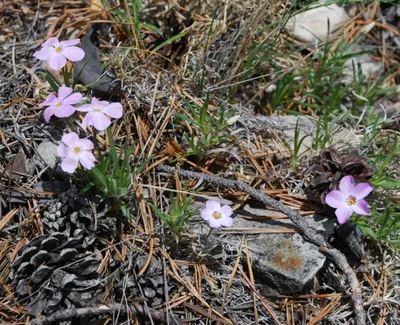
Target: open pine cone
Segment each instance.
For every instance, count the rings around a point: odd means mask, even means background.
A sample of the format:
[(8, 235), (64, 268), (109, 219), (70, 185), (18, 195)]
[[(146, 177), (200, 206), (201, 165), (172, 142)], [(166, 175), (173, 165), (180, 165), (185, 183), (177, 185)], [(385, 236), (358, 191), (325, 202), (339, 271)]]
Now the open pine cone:
[(319, 156), (312, 158), (308, 170), (313, 176), (310, 183), (309, 189), (315, 191), (322, 193), (321, 200), (324, 203), (325, 194), (330, 190), (338, 189), (339, 183), (342, 178), (347, 175), (352, 175), (357, 183), (362, 182), (367, 182), (372, 176), (375, 171), (375, 168), (368, 166), (368, 158), (360, 155), (358, 149), (350, 149), (348, 153), (340, 153), (331, 147), (320, 152)]
[(43, 213), (44, 217), (43, 219), (44, 229), (49, 234), (61, 232), (67, 236), (72, 236), (76, 238), (82, 239), (82, 246), (87, 247), (93, 244), (97, 236), (116, 236), (116, 218), (107, 215), (108, 210), (107, 206), (100, 212), (97, 205), (96, 217), (89, 203), (83, 198), (78, 196), (77, 190), (73, 188), (51, 202), (47, 210)]
[(13, 283), (19, 298), (27, 298), (27, 310), (30, 315), (45, 314), (49, 315), (60, 309), (75, 307), (84, 307), (96, 304), (99, 300), (99, 295), (102, 291), (101, 278), (97, 271), (100, 261), (91, 256), (81, 244), (81, 239), (67, 236), (61, 233), (54, 233), (50, 235), (38, 236), (20, 250), (12, 266), (14, 270)]

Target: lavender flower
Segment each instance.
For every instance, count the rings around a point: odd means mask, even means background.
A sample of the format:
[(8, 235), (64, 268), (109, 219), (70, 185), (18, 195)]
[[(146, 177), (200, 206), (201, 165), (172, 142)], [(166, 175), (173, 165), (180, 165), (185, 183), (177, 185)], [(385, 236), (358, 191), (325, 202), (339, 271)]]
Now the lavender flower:
[(94, 167), (95, 158), (91, 151), (93, 150), (94, 146), (91, 140), (85, 139), (80, 139), (76, 133), (72, 132), (68, 134), (65, 134), (62, 138), (62, 142), (57, 149), (57, 155), (63, 158), (61, 166), (64, 172), (73, 173), (81, 162), (84, 168), (89, 169)]
[(101, 131), (107, 128), (111, 123), (111, 118), (121, 118), (123, 111), (122, 105), (119, 103), (111, 103), (107, 101), (100, 101), (93, 97), (90, 104), (83, 105), (77, 108), (77, 110), (83, 112), (87, 112), (87, 113), (82, 122), (82, 126), (85, 130), (89, 125), (93, 125), (97, 130)]
[(209, 223), (211, 228), (218, 228), (222, 226), (231, 227), (233, 223), (231, 216), (233, 212), (231, 207), (227, 205), (222, 206), (218, 201), (214, 200), (209, 200), (206, 204), (205, 208), (201, 209), (200, 213), (202, 218)]
[(325, 200), (328, 205), (336, 209), (335, 213), (340, 224), (344, 223), (351, 217), (354, 212), (360, 215), (370, 215), (370, 211), (364, 198), (370, 194), (374, 189), (367, 183), (360, 183), (356, 185), (355, 184), (353, 177), (350, 175), (342, 178), (339, 185), (339, 190), (333, 190), (327, 194)]
[(38, 106), (44, 107), (42, 106), (48, 106), (44, 112), (44, 120), (48, 123), (52, 115), (54, 115), (61, 118), (71, 116), (75, 112), (76, 108), (71, 105), (79, 103), (82, 99), (82, 94), (78, 93), (72, 93), (72, 88), (61, 86), (58, 90), (58, 97), (53, 93), (49, 94), (45, 101)]
[(83, 50), (75, 45), (79, 44), (81, 40), (77, 39), (63, 41), (59, 42), (58, 37), (52, 37), (42, 44), (42, 47), (39, 51), (35, 52), (33, 56), (40, 60), (48, 61), (50, 68), (57, 71), (63, 68), (66, 64), (68, 60), (74, 62), (80, 61), (84, 58), (85, 54)]

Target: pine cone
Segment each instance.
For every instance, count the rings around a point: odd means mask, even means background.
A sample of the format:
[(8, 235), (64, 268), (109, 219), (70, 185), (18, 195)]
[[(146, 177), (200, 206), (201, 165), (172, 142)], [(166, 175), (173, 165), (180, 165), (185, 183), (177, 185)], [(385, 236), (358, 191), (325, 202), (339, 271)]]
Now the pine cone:
[(16, 287), (16, 291), (20, 298), (26, 298), (28, 302), (27, 307), (28, 313), (32, 315), (43, 314), (50, 314), (57, 310), (65, 308), (90, 306), (98, 303), (98, 296), (101, 291), (101, 279), (97, 271), (99, 261), (86, 253), (80, 238), (69, 237), (62, 233), (54, 233), (50, 235), (36, 237), (19, 251), (18, 256), (12, 264), (14, 270), (13, 283)]
[[(122, 295), (141, 296), (141, 290), (150, 307), (159, 307), (165, 301), (163, 267), (161, 261), (153, 258), (145, 273), (141, 276), (137, 277), (133, 274), (129, 264), (122, 266), (119, 275), (120, 277), (117, 281), (117, 287), (120, 294)], [(136, 258), (135, 265), (135, 269), (138, 273), (143, 267), (147, 260), (148, 255), (140, 255)]]
[(318, 156), (311, 159), (312, 162), (308, 169), (313, 176), (310, 183), (309, 190), (316, 190), (320, 193), (322, 193), (321, 199), (324, 204), (324, 197), (327, 191), (337, 189), (340, 181), (345, 175), (352, 175), (357, 182), (369, 182), (366, 180), (370, 179), (375, 171), (375, 168), (367, 166), (368, 158), (360, 155), (358, 149), (352, 149), (347, 153), (339, 153), (332, 147), (328, 148), (330, 149), (322, 150)]
[(111, 218), (106, 215), (108, 211), (107, 207), (101, 211), (97, 211), (95, 220), (94, 214), (87, 201), (87, 200), (78, 196), (76, 189), (71, 189), (62, 195), (54, 201), (50, 203), (48, 210), (43, 213), (44, 217), (43, 222), (46, 232), (51, 233), (63, 233), (68, 236), (82, 239), (82, 244), (85, 248), (93, 244), (97, 235), (116, 236), (116, 218)]

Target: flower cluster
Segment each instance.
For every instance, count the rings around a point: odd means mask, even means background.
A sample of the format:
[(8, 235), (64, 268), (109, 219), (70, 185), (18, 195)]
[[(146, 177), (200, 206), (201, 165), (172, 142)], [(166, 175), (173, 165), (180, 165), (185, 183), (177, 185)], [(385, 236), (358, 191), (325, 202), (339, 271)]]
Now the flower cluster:
[[(52, 116), (63, 118), (69, 117), (77, 111), (87, 113), (80, 124), (85, 131), (88, 126), (92, 126), (101, 132), (111, 125), (111, 118), (117, 119), (122, 117), (123, 111), (123, 106), (119, 103), (111, 103), (107, 101), (101, 101), (93, 97), (90, 104), (79, 105), (83, 98), (82, 94), (74, 92), (73, 88), (65, 86), (60, 86), (56, 94), (51, 92), (40, 106), (45, 108), (43, 115), (48, 124)], [(96, 160), (92, 152), (94, 148), (93, 142), (87, 139), (80, 139), (75, 132), (63, 135), (61, 143), (57, 150), (57, 154), (62, 158), (61, 168), (68, 173), (72, 173), (77, 169), (80, 163), (86, 169), (94, 168)], [(77, 62), (81, 60), (86, 56), (82, 49), (76, 46), (80, 43), (80, 39), (76, 39), (60, 42), (57, 37), (52, 37), (43, 43), (41, 49), (34, 53), (34, 57), (46, 61), (51, 69), (58, 70), (63, 69), (66, 65), (68, 60), (72, 62)]]

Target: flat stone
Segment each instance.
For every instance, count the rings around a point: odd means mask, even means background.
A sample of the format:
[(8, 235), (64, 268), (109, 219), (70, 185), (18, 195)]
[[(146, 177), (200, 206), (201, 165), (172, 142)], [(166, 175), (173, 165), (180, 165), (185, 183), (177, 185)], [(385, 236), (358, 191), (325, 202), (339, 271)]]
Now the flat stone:
[[(371, 54), (366, 53), (361, 55), (357, 56), (351, 58), (346, 61), (343, 67), (345, 76), (344, 75), (343, 82), (346, 84), (351, 83), (354, 79), (354, 75), (358, 75), (361, 72), (365, 78), (373, 77), (377, 77), (381, 76), (384, 72), (384, 62), (378, 62), (374, 60)], [(361, 49), (358, 50), (361, 51)]]
[[(299, 156), (311, 152), (313, 143), (316, 136), (316, 120), (306, 116), (285, 115), (279, 116), (273, 115), (271, 116), (257, 116), (250, 118), (241, 118), (240, 123), (254, 132), (262, 132), (269, 128), (273, 129), (282, 135), (281, 138), (286, 140), (292, 151), (294, 150), (294, 140), (296, 128), (296, 124), (298, 123), (299, 133), (299, 140), (305, 137), (300, 147), (298, 154)], [(361, 137), (355, 133), (355, 129), (338, 129), (331, 133), (331, 143), (338, 144), (354, 145), (355, 146), (361, 141)], [(321, 130), (321, 135), (323, 135), (325, 131)]]
[[(293, 294), (302, 290), (314, 277), (323, 266), (326, 259), (324, 255), (320, 253), (317, 246), (307, 242), (298, 234), (291, 235), (285, 234), (260, 234), (258, 235), (246, 235), (253, 270), (255, 273), (255, 278), (262, 283), (264, 291), (271, 295), (288, 294)], [(233, 227), (248, 228), (272, 228), (276, 226), (263, 222), (252, 221), (236, 217), (234, 221)], [(220, 236), (224, 249), (238, 251), (241, 241), (234, 235)], [(242, 252), (243, 256), (243, 265), (246, 265), (246, 254)]]
[(59, 158), (57, 155), (57, 148), (58, 146), (52, 142), (48, 141), (45, 141), (39, 144), (39, 145), (36, 149), (36, 153), (34, 157), (34, 160), (36, 164), (39, 168), (45, 168), (49, 167), (51, 168), (55, 168), (57, 161), (58, 163)]
[(295, 38), (304, 42), (313, 43), (326, 40), (329, 36), (340, 28), (352, 18), (350, 16), (343, 7), (341, 7), (336, 4), (325, 6), (320, 2), (316, 4), (310, 9), (294, 16), (289, 19), (285, 27), (288, 32)]

